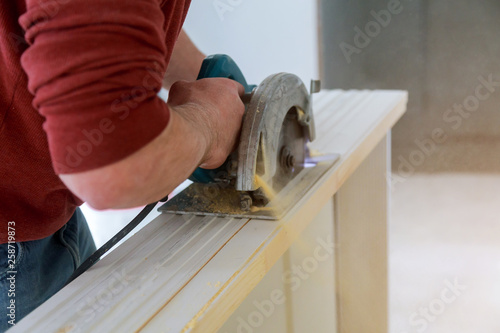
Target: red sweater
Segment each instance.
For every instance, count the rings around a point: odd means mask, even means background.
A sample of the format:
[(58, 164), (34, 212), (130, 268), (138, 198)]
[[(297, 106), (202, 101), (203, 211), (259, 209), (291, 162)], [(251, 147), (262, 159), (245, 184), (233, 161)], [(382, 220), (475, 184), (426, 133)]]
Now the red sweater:
[(57, 175), (84, 171), (104, 166), (122, 159), (138, 150), (159, 135), (168, 123), (169, 110), (157, 96), (173, 48), (189, 6), (189, 0), (9, 0), (1, 2), (0, 11), (0, 243), (7, 242), (8, 221), (15, 221), (15, 241), (28, 241), (47, 237), (63, 226), (82, 202), (66, 188)]

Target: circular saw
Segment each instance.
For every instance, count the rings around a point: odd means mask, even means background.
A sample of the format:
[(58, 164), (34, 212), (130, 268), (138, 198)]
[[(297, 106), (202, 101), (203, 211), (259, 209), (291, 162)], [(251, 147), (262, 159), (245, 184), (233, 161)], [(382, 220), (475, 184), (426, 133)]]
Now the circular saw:
[[(279, 73), (270, 76), (257, 86), (249, 86), (243, 81), (247, 93), (243, 97), (246, 109), (243, 119), (241, 134), (238, 148), (221, 167), (215, 170), (197, 169), (191, 178), (195, 182), (161, 207), (160, 211), (179, 214), (197, 214), (222, 216), (257, 217), (267, 219), (275, 219), (280, 217), (293, 203), (312, 184), (310, 179), (302, 180), (311, 174), (304, 171), (309, 154), (306, 144), (315, 139), (314, 119), (311, 104), (311, 94), (320, 91), (319, 81), (312, 81), (310, 93), (302, 82), (295, 74)], [(220, 75), (221, 72), (235, 73), (231, 59), (224, 55), (224, 64), (216, 70), (220, 76), (232, 78), (230, 75)], [(208, 63), (213, 66), (209, 71), (213, 72), (214, 61)]]

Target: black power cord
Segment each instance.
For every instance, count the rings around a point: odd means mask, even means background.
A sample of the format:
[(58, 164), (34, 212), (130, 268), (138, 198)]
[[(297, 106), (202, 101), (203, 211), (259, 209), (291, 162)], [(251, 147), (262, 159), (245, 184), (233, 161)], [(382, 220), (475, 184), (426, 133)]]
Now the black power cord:
[[(66, 282), (65, 286), (71, 282), (91, 267), (107, 252), (115, 245), (134, 229), (137, 225), (141, 223), (144, 219), (154, 208), (158, 202), (149, 204), (130, 222), (107, 242), (98, 249), (83, 262), (73, 273)], [(159, 201), (160, 202), (164, 202), (168, 200), (168, 197), (167, 197)]]

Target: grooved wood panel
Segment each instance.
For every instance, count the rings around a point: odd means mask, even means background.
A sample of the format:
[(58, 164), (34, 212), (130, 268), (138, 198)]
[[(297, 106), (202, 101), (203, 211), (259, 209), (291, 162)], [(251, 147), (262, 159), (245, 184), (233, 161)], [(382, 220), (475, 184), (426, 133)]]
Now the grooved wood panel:
[(334, 217), (333, 199), (332, 197), (297, 239), (247, 297), (218, 331), (218, 333), (232, 333), (236, 332), (247, 333), (262, 333), (277, 332), (281, 333), (324, 332), (334, 333), (337, 326), (336, 319), (335, 267), (334, 269), (336, 246), (334, 242)]
[(270, 221), (206, 217), (161, 215), (81, 276), (16, 325), (11, 332), (138, 332), (215, 332), (225, 321), (296, 239), (385, 135), (406, 110), (407, 94), (402, 91), (324, 91), (314, 96), (314, 110), (316, 119), (317, 139), (310, 147), (318, 152), (342, 154), (340, 160), (319, 179), (294, 208), (281, 221)]

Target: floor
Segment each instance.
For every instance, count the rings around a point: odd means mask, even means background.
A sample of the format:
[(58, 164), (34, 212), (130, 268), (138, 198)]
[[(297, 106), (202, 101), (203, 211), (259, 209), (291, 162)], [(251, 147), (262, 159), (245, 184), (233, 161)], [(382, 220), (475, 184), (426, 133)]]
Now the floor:
[[(393, 189), (392, 214), (390, 225), (390, 333), (500, 333), (500, 291), (500, 175), (452, 174), (426, 175), (417, 174), (396, 184)], [(114, 212), (96, 212), (85, 206), (84, 210), (98, 245), (102, 244), (138, 213), (139, 209)], [(146, 220), (154, 217), (155, 213)]]
[(500, 332), (500, 224), (500, 175), (453, 174), (415, 175), (394, 187), (390, 228), (390, 315), (391, 333), (437, 332), (442, 333), (480, 332), (485, 333)]

